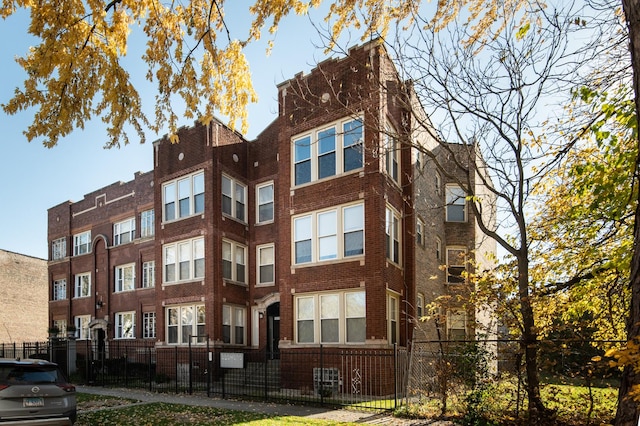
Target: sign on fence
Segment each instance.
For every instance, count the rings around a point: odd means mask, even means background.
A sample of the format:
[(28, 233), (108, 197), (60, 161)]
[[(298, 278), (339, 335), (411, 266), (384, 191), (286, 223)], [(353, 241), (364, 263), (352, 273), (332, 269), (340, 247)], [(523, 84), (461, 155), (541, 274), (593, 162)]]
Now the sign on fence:
[(222, 352), (224, 353), (220, 353), (220, 368), (236, 368), (240, 369), (244, 368), (244, 353), (226, 353)]

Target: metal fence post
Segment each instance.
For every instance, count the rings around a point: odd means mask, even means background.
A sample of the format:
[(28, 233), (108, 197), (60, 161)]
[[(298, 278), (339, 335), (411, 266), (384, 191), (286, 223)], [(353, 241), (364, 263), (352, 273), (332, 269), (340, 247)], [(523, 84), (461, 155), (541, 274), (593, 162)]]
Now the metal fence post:
[(397, 407), (398, 393), (398, 360), (397, 343), (394, 343), (393, 347), (394, 353), (393, 351), (394, 369), (394, 411)]

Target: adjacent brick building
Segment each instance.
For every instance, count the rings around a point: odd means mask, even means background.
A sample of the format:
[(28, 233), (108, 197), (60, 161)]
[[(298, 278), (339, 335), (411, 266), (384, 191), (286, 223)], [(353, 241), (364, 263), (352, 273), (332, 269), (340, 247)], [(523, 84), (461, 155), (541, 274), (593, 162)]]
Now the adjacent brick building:
[[(452, 164), (439, 171), (424, 153), (442, 150), (426, 133), (416, 131), (413, 116), (406, 109), (413, 102), (411, 90), (399, 79), (395, 68), (380, 43), (373, 42), (352, 49), (345, 58), (325, 60), (307, 75), (300, 74), (278, 85), (279, 116), (252, 142), (217, 121), (179, 129), (180, 144), (171, 144), (167, 137), (154, 142), (154, 170), (136, 174), (132, 182), (119, 182), (86, 195), (82, 201), (63, 203), (49, 209), (50, 281), (49, 321), (62, 328), (75, 324), (78, 339), (147, 339), (159, 348), (198, 344), (268, 350), (276, 357), (279, 351), (318, 346), (388, 348), (395, 344), (406, 346), (411, 339), (438, 338), (435, 322), (417, 323), (425, 305), (442, 295), (467, 292), (465, 273), (469, 258), (481, 263), (484, 253), (495, 252), (495, 244), (482, 238), (454, 177), (478, 185), (473, 166), (466, 170)], [(471, 337), (476, 329), (474, 312), (461, 304), (443, 307), (440, 338)], [(470, 161), (477, 161), (473, 147), (450, 146), (461, 153), (468, 149)]]
[(0, 342), (4, 343), (19, 342), (40, 342), (46, 340), (49, 320), (47, 311), (48, 291), (47, 264), (46, 260), (3, 250), (0, 251)]

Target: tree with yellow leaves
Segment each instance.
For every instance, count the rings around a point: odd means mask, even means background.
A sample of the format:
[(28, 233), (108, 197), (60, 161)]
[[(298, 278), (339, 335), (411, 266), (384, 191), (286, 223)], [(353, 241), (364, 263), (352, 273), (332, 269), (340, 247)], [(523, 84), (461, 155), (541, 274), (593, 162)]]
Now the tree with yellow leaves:
[[(32, 124), (24, 131), (28, 140), (42, 140), (45, 146), (52, 147), (75, 129), (84, 127), (90, 119), (99, 117), (107, 124), (108, 140), (106, 148), (130, 142), (126, 127), (133, 127), (141, 141), (145, 141), (145, 129), (158, 132), (167, 125), (174, 141), (178, 118), (183, 117), (209, 121), (216, 113), (228, 118), (232, 128), (240, 121), (242, 131), (248, 130), (247, 105), (257, 100), (250, 77), (250, 66), (244, 53), (245, 46), (261, 38), (264, 30), (275, 33), (281, 20), (290, 14), (304, 15), (311, 7), (318, 7), (322, 0), (257, 0), (251, 5), (241, 6), (220, 0), (194, 0), (168, 3), (155, 0), (111, 0), (105, 1), (62, 0), (56, 1), (2, 0), (0, 14), (4, 19), (20, 8), (28, 9), (31, 15), (29, 30), (40, 42), (18, 60), (26, 75), (23, 87), (16, 88), (13, 98), (1, 106), (9, 115), (32, 107), (35, 111)], [(327, 18), (336, 39), (346, 26), (360, 28), (367, 38), (372, 33), (386, 33), (391, 23), (411, 19), (421, 5), (421, 0), (401, 0), (390, 2), (374, 0), (337, 0), (331, 3)], [(430, 26), (440, 29), (466, 7), (475, 26), (472, 38), (486, 37), (488, 29), (501, 17), (498, 5), (486, 0), (467, 0), (452, 2), (440, 1)], [(157, 86), (155, 101), (155, 118), (147, 117), (143, 111), (143, 101), (122, 61), (128, 50), (130, 33), (141, 28), (146, 38), (146, 49), (141, 59), (146, 66), (146, 78)], [(246, 7), (252, 23), (244, 39), (232, 38), (225, 20), (225, 7)], [(181, 99), (185, 106), (183, 111), (175, 111), (175, 98)]]

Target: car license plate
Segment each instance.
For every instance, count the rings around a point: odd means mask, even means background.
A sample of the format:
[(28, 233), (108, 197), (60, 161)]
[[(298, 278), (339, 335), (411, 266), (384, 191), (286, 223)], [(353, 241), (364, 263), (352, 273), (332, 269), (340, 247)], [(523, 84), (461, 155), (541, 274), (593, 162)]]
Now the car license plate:
[(44, 407), (44, 398), (40, 397), (32, 397), (30, 398), (24, 398), (23, 401), (23, 407)]

